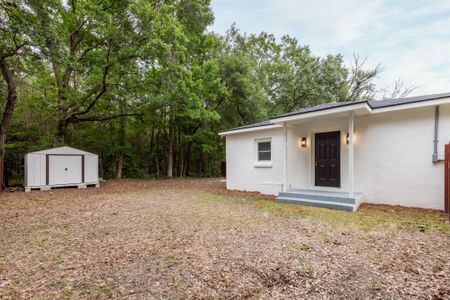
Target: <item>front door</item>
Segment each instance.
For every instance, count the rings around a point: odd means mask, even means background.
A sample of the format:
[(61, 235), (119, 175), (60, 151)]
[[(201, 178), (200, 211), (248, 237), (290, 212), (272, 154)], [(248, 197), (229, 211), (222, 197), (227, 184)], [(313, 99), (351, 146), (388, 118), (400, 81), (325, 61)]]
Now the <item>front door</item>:
[(340, 131), (333, 132), (317, 133), (315, 135), (315, 186), (340, 187)]

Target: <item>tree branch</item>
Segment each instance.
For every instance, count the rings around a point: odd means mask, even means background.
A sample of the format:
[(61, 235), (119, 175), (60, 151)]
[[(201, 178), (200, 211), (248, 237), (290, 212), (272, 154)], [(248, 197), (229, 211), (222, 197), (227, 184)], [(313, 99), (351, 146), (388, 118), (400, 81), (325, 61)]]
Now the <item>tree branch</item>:
[(78, 58), (78, 61), (80, 61), (91, 51), (97, 48), (101, 45), (103, 44), (103, 42), (99, 42), (99, 43), (93, 45), (89, 47), (84, 49), (84, 50), (80, 55)]
[(90, 117), (86, 117), (80, 118), (77, 116), (73, 117), (72, 122), (75, 123), (80, 122), (99, 121), (105, 121), (123, 117), (139, 116), (143, 116), (145, 114), (143, 113), (123, 113), (125, 114), (121, 114), (109, 116), (104, 116)]
[(95, 105), (102, 96), (106, 93), (107, 89), (107, 81), (109, 68), (111, 67), (110, 61), (110, 57), (112, 45), (112, 39), (110, 39), (108, 43), (108, 47), (105, 66), (102, 79), (102, 85), (101, 89), (94, 98), (93, 100), (88, 106), (85, 110), (81, 111), (75, 112), (72, 114), (68, 115), (66, 119), (70, 119), (70, 118), (78, 116), (87, 114)]

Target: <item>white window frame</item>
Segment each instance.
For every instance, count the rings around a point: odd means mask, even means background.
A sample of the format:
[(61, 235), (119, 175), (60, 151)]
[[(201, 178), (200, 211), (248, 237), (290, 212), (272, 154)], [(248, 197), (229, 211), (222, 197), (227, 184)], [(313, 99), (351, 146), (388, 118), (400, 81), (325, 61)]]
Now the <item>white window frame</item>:
[[(255, 139), (254, 147), (255, 149), (255, 160), (254, 167), (263, 168), (271, 168), (272, 166), (273, 153), (272, 142), (272, 138), (263, 138), (259, 139)], [(268, 142), (270, 143), (270, 147), (271, 159), (269, 160), (259, 160), (259, 155), (258, 144), (261, 143), (266, 143)]]

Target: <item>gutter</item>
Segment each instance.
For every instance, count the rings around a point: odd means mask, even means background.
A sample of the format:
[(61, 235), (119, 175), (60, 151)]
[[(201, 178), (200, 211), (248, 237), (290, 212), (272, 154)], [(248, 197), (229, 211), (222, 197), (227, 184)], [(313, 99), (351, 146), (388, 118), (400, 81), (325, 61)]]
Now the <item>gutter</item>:
[(433, 142), (434, 144), (434, 148), (432, 158), (432, 162), (436, 164), (437, 163), (439, 162), (438, 155), (438, 144), (439, 140), (438, 139), (439, 121), (439, 106), (435, 106), (435, 114), (434, 133), (434, 138)]
[(278, 124), (266, 124), (268, 125), (263, 125), (252, 127), (236, 129), (232, 129), (225, 131), (219, 133), (218, 135), (222, 137), (225, 136), (238, 133), (242, 133), (256, 131), (266, 129), (273, 129), (280, 128), (284, 127)]
[(358, 109), (366, 109), (370, 114), (372, 111), (370, 104), (366, 101), (362, 102), (355, 102), (342, 105), (334, 107), (328, 107), (315, 110), (311, 111), (307, 111), (289, 115), (275, 117), (270, 119), (271, 122), (277, 124), (284, 122), (288, 122), (293, 120), (297, 120), (304, 119), (312, 117), (318, 117), (331, 114), (345, 112)]
[[(288, 113), (276, 116), (269, 119), (270, 121), (290, 117), (307, 114), (318, 112), (326, 110), (331, 110), (340, 108), (348, 106), (351, 106), (359, 104), (366, 104), (371, 108), (372, 108), (370, 104), (367, 100), (363, 101), (358, 101), (343, 103), (340, 104), (339, 102), (334, 103), (335, 104), (339, 104), (340, 105), (332, 106), (328, 106), (321, 108), (307, 111), (293, 112)], [(334, 104), (332, 103), (330, 103), (330, 104)]]

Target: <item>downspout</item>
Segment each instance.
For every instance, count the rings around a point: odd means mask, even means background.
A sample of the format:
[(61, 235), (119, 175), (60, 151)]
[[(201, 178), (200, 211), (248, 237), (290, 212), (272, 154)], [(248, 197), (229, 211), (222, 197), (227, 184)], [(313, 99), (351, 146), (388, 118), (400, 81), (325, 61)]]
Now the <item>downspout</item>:
[(434, 148), (432, 158), (432, 162), (434, 163), (438, 163), (439, 159), (438, 158), (438, 140), (439, 120), (439, 106), (436, 106), (435, 109), (435, 115), (434, 134), (434, 138), (433, 142), (434, 144)]
[(283, 182), (282, 191), (287, 191), (287, 170), (288, 164), (287, 160), (288, 150), (288, 144), (287, 146), (288, 141), (287, 124), (285, 123), (283, 124), (284, 128), (284, 159)]

